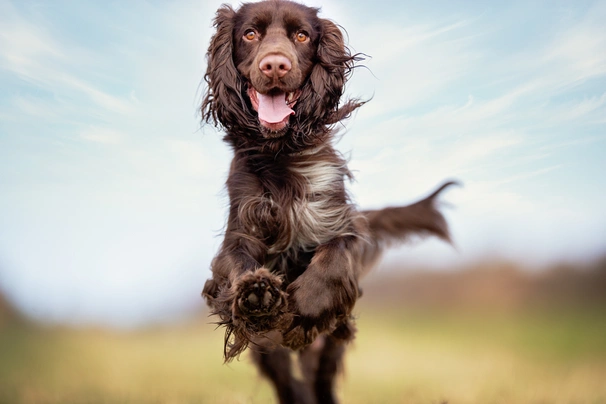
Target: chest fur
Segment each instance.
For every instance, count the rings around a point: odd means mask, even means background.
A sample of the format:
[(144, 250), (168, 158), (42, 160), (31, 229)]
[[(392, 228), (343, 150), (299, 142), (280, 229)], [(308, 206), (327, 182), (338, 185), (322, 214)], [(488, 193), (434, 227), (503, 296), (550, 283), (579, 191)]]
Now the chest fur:
[(269, 254), (282, 253), (292, 249), (308, 251), (330, 240), (351, 230), (351, 207), (348, 202), (343, 179), (349, 174), (344, 161), (340, 159), (313, 160), (306, 159), (298, 161), (292, 161), (277, 174), (268, 169), (260, 174), (262, 186), (260, 192), (243, 199), (240, 208), (239, 218), (247, 224), (247, 233), (255, 238), (263, 240), (267, 246)]
[(295, 231), (292, 238), (294, 246), (298, 248), (314, 247), (324, 243), (348, 231), (350, 227), (350, 207), (348, 203), (344, 183), (344, 178), (348, 172), (344, 162), (338, 161), (320, 161), (320, 162), (293, 164), (290, 169), (303, 183), (303, 191), (299, 198), (294, 198), (291, 206), (287, 208)]

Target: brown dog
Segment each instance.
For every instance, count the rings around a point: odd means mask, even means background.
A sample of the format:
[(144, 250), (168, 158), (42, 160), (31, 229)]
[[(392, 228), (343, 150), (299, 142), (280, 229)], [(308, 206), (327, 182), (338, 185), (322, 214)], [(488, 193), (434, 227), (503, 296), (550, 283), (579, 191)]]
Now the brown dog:
[[(203, 296), (226, 330), (224, 355), (227, 362), (251, 345), (262, 372), (273, 382), (281, 403), (330, 403), (335, 401), (333, 384), (346, 342), (353, 338), (352, 309), (360, 294), (358, 280), (377, 260), (384, 246), (392, 240), (403, 240), (412, 235), (434, 235), (449, 241), (447, 224), (435, 205), (436, 197), (450, 182), (425, 199), (409, 206), (359, 212), (349, 199), (344, 182), (351, 176), (345, 160), (333, 147), (333, 125), (345, 119), (364, 102), (357, 100), (341, 101), (345, 82), (357, 58), (345, 47), (341, 31), (333, 22), (317, 17), (318, 10), (285, 0), (271, 0), (258, 3), (243, 4), (237, 11), (226, 5), (218, 9), (214, 24), (216, 29), (207, 54), (208, 68), (205, 77), (208, 87), (201, 109), (205, 121), (222, 127), (226, 133), (224, 140), (232, 147), (234, 154), (227, 183), (230, 202), (229, 216), (222, 247), (212, 263), (213, 277), (204, 285)], [(299, 351), (306, 380), (298, 380), (291, 375), (289, 350)]]

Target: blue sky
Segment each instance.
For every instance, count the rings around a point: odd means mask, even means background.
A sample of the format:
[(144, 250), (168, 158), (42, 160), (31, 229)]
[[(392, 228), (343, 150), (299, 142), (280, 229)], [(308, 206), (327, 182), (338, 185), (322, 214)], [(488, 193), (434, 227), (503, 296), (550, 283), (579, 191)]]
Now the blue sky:
[[(208, 273), (209, 262), (220, 243), (226, 204), (223, 184), (231, 155), (214, 128), (200, 126), (197, 112), (213, 13), (222, 1), (37, 2), (0, 0), (0, 288), (28, 314), (47, 321), (128, 325), (174, 318), (202, 304), (199, 293)], [(374, 98), (349, 123), (338, 148), (348, 155), (357, 180), (349, 186), (355, 200), (363, 209), (412, 202), (446, 178), (459, 178), (466, 187), (449, 191), (444, 198), (457, 249), (432, 241), (403, 246), (385, 258), (403, 265), (448, 267), (494, 256), (538, 266), (562, 260), (589, 260), (606, 252), (606, 63), (606, 1), (597, 2), (394, 2), (343, 1), (307, 2), (322, 7), (322, 14), (347, 28), (350, 47), (371, 56), (354, 75), (347, 90), (350, 95)]]

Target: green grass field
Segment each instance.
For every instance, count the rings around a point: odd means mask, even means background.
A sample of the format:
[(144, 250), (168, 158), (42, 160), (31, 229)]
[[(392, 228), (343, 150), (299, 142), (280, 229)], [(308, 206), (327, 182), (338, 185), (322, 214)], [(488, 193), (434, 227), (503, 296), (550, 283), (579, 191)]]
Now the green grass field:
[[(365, 295), (356, 308), (358, 331), (356, 340), (351, 344), (338, 390), (342, 403), (497, 404), (606, 404), (606, 266), (593, 272), (555, 271), (547, 276), (531, 277), (514, 270), (497, 270), (411, 276), (397, 281), (378, 276), (382, 283), (365, 287)], [(99, 329), (50, 328), (27, 323), (5, 305), (4, 312), (0, 306), (0, 403), (273, 403), (273, 394), (268, 383), (259, 377), (246, 354), (229, 365), (222, 365), (222, 330), (216, 330), (205, 315), (187, 324), (124, 332)]]
[[(508, 313), (442, 313), (418, 311), (385, 314), (360, 306), (358, 339), (351, 345), (339, 392), (344, 403), (606, 403), (606, 317), (604, 311)], [(182, 326), (124, 333), (103, 330), (41, 329), (18, 326), (3, 327), (0, 337), (0, 403), (270, 403), (273, 399), (269, 385), (257, 376), (246, 355), (229, 365), (221, 365), (222, 333), (205, 324), (190, 324)]]

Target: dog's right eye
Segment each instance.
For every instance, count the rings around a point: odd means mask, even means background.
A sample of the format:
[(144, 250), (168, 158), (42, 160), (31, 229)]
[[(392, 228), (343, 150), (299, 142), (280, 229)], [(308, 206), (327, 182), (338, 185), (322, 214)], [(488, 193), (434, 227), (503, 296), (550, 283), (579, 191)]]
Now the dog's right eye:
[(244, 38), (250, 41), (254, 40), (257, 36), (256, 32), (253, 30), (249, 30), (244, 34)]

